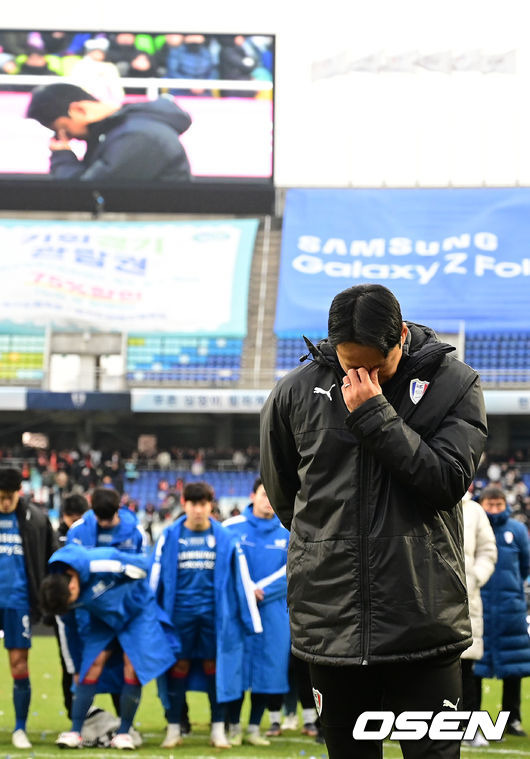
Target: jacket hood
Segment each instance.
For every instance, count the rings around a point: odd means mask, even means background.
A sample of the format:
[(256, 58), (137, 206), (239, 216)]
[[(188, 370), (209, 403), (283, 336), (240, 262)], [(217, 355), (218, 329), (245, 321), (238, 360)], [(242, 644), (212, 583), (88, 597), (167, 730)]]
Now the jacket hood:
[[(441, 359), (447, 353), (454, 351), (455, 347), (439, 340), (434, 330), (426, 326), (409, 322), (405, 322), (409, 330), (403, 346), (403, 354), (398, 367), (398, 372), (403, 369), (416, 368), (418, 363), (430, 363), (430, 360)], [(300, 358), (301, 362), (310, 358), (339, 372), (343, 373), (335, 350), (326, 338), (318, 342), (316, 347), (307, 337), (303, 336), (309, 352)]]
[(179, 134), (184, 133), (191, 124), (191, 118), (188, 113), (181, 109), (171, 98), (161, 97), (156, 100), (127, 104), (107, 118), (93, 124), (89, 128), (91, 138), (96, 138), (114, 128), (126, 119), (136, 116), (163, 123), (169, 126)]
[[(118, 511), (120, 523), (113, 528), (113, 544), (118, 544), (123, 542), (135, 535), (138, 525), (137, 517), (126, 507), (120, 507)], [(92, 537), (95, 544), (98, 526), (97, 520), (93, 510), (87, 510), (81, 519), (89, 533)]]
[(70, 567), (79, 573), (81, 583), (87, 582), (90, 576), (90, 550), (76, 544), (68, 544), (53, 553), (48, 561), (50, 572), (63, 573), (66, 567)]
[(281, 523), (275, 513), (271, 519), (260, 518), (254, 515), (252, 504), (250, 504), (244, 509), (243, 514), (247, 520), (249, 522), (257, 529), (264, 533), (272, 532), (278, 529), (278, 527)]

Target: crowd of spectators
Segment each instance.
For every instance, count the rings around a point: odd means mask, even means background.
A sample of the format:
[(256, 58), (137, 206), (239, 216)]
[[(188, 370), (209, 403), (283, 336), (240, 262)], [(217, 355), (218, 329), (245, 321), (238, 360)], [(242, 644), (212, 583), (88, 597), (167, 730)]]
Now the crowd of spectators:
[(488, 485), (493, 485), (502, 489), (506, 495), (506, 501), (511, 510), (511, 517), (525, 524), (530, 534), (530, 493), (529, 489), (530, 467), (530, 452), (519, 449), (509, 455), (486, 453), (481, 462), (472, 489), (472, 495), (475, 500), (479, 499), (481, 491)]
[[(237, 449), (191, 448), (174, 446), (159, 450), (103, 450), (87, 446), (71, 449), (36, 449), (19, 445), (0, 449), (0, 461), (5, 464), (13, 463), (21, 468), (23, 479), (23, 489), (32, 501), (53, 514), (60, 514), (64, 496), (73, 492), (89, 496), (97, 486), (114, 487), (120, 494), (123, 503), (135, 512), (142, 512), (141, 516), (149, 535), (158, 535), (159, 527), (180, 513), (180, 497), (185, 484), (185, 477), (168, 478), (167, 473), (173, 471), (188, 472), (195, 477), (201, 477), (206, 471), (245, 471), (257, 474), (259, 467), (259, 450), (255, 445)], [(143, 471), (160, 472), (157, 496), (152, 503), (140, 504), (129, 495), (130, 486)], [(221, 512), (215, 499), (211, 515), (221, 520)]]
[[(62, 76), (90, 91), (87, 85), (99, 81), (99, 87), (112, 88), (111, 100), (122, 100), (124, 92), (119, 78), (170, 78), (203, 80), (272, 81), (273, 56), (272, 37), (253, 35), (158, 34), (68, 32), (64, 31), (5, 31), (0, 34), (0, 74), (12, 74)], [(189, 95), (256, 96), (256, 91), (207, 90), (199, 86), (173, 92)], [(109, 93), (99, 91), (92, 94), (99, 99), (109, 100)], [(131, 94), (137, 91), (128, 89)]]
[[(33, 501), (48, 511), (59, 514), (64, 495), (73, 492), (89, 495), (98, 486), (114, 487), (120, 494), (123, 503), (136, 512), (140, 511), (142, 520), (149, 534), (156, 536), (161, 528), (180, 513), (180, 500), (188, 472), (195, 477), (201, 477), (209, 471), (234, 471), (259, 473), (259, 449), (256, 445), (243, 448), (198, 448), (174, 446), (158, 449), (124, 450), (91, 448), (87, 446), (71, 449), (37, 449), (20, 446), (0, 448), (0, 461), (7, 463), (13, 462), (22, 468), (24, 489)], [(478, 501), (481, 491), (488, 485), (495, 485), (503, 489), (513, 517), (526, 525), (530, 534), (530, 495), (528, 483), (530, 476), (530, 452), (519, 450), (509, 455), (485, 453), (470, 492), (473, 498)], [(130, 496), (130, 486), (144, 471), (159, 472), (156, 499), (146, 504), (140, 504)], [(215, 499), (211, 515), (220, 521), (223, 517)], [(169, 472), (178, 472), (179, 476), (167, 477)], [(238, 513), (238, 508), (235, 504), (231, 515)]]

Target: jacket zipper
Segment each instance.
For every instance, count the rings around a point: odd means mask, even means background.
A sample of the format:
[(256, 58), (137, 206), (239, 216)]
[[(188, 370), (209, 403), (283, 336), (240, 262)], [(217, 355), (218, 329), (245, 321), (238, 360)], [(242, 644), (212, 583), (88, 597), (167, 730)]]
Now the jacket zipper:
[(359, 468), (361, 476), (360, 478), (359, 499), (359, 531), (361, 546), (360, 565), (361, 581), (361, 607), (362, 611), (361, 620), (361, 649), (362, 665), (368, 665), (369, 631), (369, 623), (370, 615), (369, 611), (370, 599), (370, 592), (368, 566), (368, 540), (367, 509), (365, 506), (364, 494), (366, 493), (366, 459), (364, 449), (360, 444)]

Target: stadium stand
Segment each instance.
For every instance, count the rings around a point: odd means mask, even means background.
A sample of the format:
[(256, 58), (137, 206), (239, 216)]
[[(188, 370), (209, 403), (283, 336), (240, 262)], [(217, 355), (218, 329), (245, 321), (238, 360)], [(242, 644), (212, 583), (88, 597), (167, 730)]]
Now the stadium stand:
[(20, 384), (40, 386), (44, 376), (45, 330), (31, 325), (22, 325), (3, 322), (0, 326), (0, 384)]
[(159, 333), (147, 335), (129, 335), (127, 343), (127, 380), (136, 383), (147, 381), (158, 381), (164, 383), (171, 383), (175, 381), (188, 381), (194, 383), (217, 383), (236, 382), (240, 375), (243, 340), (229, 337), (193, 337)]
[[(491, 384), (516, 384), (530, 381), (530, 333), (507, 332), (501, 333), (484, 332), (466, 335), (465, 344), (465, 361), (479, 372), (484, 383)], [(299, 337), (278, 337), (275, 370), (275, 378), (279, 379), (292, 369), (298, 365), (300, 356), (308, 352), (303, 339)], [(312, 342), (317, 342), (322, 336), (307, 335)]]
[(136, 481), (128, 483), (127, 490), (129, 497), (138, 502), (139, 509), (145, 509), (146, 505), (150, 503), (158, 507), (166, 494), (159, 486), (160, 480), (165, 480), (171, 489), (176, 483), (180, 478), (186, 482), (207, 481), (214, 489), (216, 499), (246, 497), (251, 493), (253, 483), (257, 476), (257, 471), (231, 471), (227, 472), (212, 470), (206, 470), (200, 474), (195, 474), (185, 470), (169, 470), (167, 471), (141, 471)]
[(515, 383), (528, 382), (530, 378), (530, 333), (507, 332), (501, 333), (483, 332), (466, 336), (465, 361), (479, 371), (483, 383)]

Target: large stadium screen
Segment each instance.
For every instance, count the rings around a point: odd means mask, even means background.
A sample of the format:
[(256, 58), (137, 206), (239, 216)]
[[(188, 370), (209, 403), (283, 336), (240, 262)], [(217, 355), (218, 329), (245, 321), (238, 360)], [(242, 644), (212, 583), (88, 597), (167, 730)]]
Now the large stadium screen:
[[(181, 32), (67, 31), (20, 29), (0, 31), (0, 179), (16, 189), (22, 183), (47, 182), (52, 193), (67, 185), (94, 186), (104, 195), (105, 188), (116, 186), (161, 189), (212, 183), (273, 186), (274, 36), (258, 34), (213, 34)], [(64, 85), (74, 85), (78, 90), (65, 89)]]

